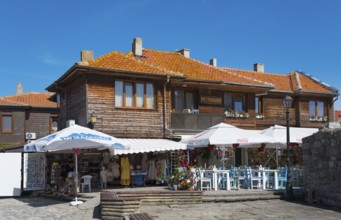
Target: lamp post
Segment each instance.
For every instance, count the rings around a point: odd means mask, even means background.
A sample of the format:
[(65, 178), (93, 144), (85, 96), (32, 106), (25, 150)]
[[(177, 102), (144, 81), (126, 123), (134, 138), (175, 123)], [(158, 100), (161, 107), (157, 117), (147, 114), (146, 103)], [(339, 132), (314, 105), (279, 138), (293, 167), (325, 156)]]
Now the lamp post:
[(292, 188), (291, 181), (290, 162), (290, 145), (289, 118), (289, 110), (291, 107), (293, 100), (290, 96), (287, 95), (283, 100), (283, 107), (285, 108), (286, 112), (286, 121), (287, 139), (287, 174), (286, 189), (285, 196), (287, 200), (293, 200), (294, 198), (293, 190)]

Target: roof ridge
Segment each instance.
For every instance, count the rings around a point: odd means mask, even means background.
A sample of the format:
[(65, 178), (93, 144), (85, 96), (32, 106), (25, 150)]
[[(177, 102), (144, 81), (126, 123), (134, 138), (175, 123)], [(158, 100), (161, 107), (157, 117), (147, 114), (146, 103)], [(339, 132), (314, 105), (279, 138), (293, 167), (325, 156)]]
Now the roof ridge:
[[(163, 51), (151, 49), (145, 49), (147, 50), (155, 51), (165, 53), (178, 54), (182, 57), (191, 61), (199, 63), (199, 64), (207, 66), (207, 67), (215, 69), (221, 72), (227, 74), (225, 73), (230, 74), (236, 76), (240, 78), (247, 79), (255, 82), (262, 83), (266, 84), (273, 85), (272, 83), (265, 82), (258, 80), (255, 79), (250, 77), (242, 76), (238, 74), (229, 72), (227, 72), (223, 70), (219, 67), (213, 66), (209, 64), (199, 60), (189, 57), (185, 57), (179, 53), (177, 52)], [(146, 48), (142, 48), (144, 49)]]
[(275, 75), (286, 76), (290, 75), (288, 73), (286, 74), (277, 73), (265, 72), (261, 72), (250, 70), (246, 70), (234, 68), (226, 67), (219, 67), (225, 69), (229, 69), (239, 71), (244, 71), (257, 74), (264, 74)]
[(130, 56), (128, 55), (132, 55), (134, 54), (130, 51), (125, 54), (122, 54), (129, 59), (130, 59), (137, 62), (141, 63), (150, 67), (158, 69), (162, 71), (167, 72), (174, 74), (176, 74), (180, 76), (184, 76), (184, 75), (178, 72), (175, 72), (171, 70), (165, 68), (159, 67), (161, 66), (152, 65), (148, 63), (144, 62), (140, 59), (135, 58), (135, 56)]

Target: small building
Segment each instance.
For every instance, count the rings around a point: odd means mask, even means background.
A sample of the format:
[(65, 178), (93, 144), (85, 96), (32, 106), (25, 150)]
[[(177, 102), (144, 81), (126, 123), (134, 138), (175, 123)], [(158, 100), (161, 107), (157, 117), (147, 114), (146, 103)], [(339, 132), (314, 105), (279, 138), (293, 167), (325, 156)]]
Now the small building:
[(17, 94), (15, 95), (0, 97), (0, 147), (13, 146), (21, 146), (29, 140), (33, 140), (45, 136), (58, 130), (58, 120), (59, 110), (57, 102), (53, 100), (54, 93), (38, 92), (34, 92), (24, 93), (22, 87), (21, 83), (19, 83), (17, 89)]

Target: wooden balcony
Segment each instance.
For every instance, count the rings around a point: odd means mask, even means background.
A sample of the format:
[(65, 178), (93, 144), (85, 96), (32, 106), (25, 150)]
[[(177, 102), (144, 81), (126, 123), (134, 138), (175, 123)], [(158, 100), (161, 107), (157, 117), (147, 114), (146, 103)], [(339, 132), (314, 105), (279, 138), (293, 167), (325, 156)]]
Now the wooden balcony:
[(225, 115), (223, 114), (219, 114), (197, 113), (178, 113), (174, 112), (176, 113), (171, 113), (171, 129), (188, 130), (203, 130), (222, 122), (224, 122)]
[(175, 113), (171, 113), (171, 130), (177, 130), (181, 133), (189, 133), (197, 131), (201, 131), (206, 129), (219, 123), (223, 122), (234, 125), (241, 128), (252, 129), (256, 129), (256, 122), (255, 118), (251, 117), (247, 118), (233, 118), (225, 117), (225, 114), (220, 114), (198, 113), (179, 113), (173, 112)]

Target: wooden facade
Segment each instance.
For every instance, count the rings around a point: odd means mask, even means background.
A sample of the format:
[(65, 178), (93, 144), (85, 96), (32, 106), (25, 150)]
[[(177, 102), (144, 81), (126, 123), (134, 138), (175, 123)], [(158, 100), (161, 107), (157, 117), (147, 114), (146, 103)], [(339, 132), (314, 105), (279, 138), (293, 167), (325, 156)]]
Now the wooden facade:
[[(215, 67), (196, 61), (177, 52), (166, 52), (143, 49), (143, 55), (137, 55), (132, 52), (124, 54), (116, 51), (105, 55), (97, 59), (85, 58), (73, 66), (53, 84), (48, 87), (49, 91), (60, 94), (61, 122), (61, 127), (65, 127), (66, 120), (75, 119), (76, 123), (85, 126), (89, 124), (90, 115), (94, 114), (97, 118), (94, 129), (120, 138), (172, 138), (184, 134), (194, 134), (220, 122), (225, 122), (246, 129), (263, 129), (275, 125), (286, 125), (286, 115), (282, 103), (283, 98), (288, 95), (295, 99), (290, 110), (290, 126), (301, 127), (323, 127), (326, 120), (311, 120), (313, 100), (318, 100), (319, 112), (312, 113), (316, 115), (323, 109), (323, 116), (329, 120), (334, 118), (333, 100), (338, 96), (338, 91), (321, 83), (302, 73), (294, 72), (286, 75), (263, 73), (255, 71), (246, 71)], [(115, 107), (115, 82), (119, 80), (133, 82), (146, 82), (154, 84), (154, 99), (155, 105), (153, 109), (148, 109), (132, 107)], [(244, 117), (226, 117), (227, 106), (226, 100), (239, 99), (238, 104)], [(189, 94), (191, 107), (178, 105), (178, 93), (184, 97)]]
[(43, 137), (55, 131), (58, 129), (59, 111), (57, 102), (49, 100), (54, 95), (50, 93), (35, 93), (26, 93), (10, 96), (0, 97), (0, 146), (19, 146), (25, 144), (28, 140), (27, 133), (33, 133), (32, 140)]

